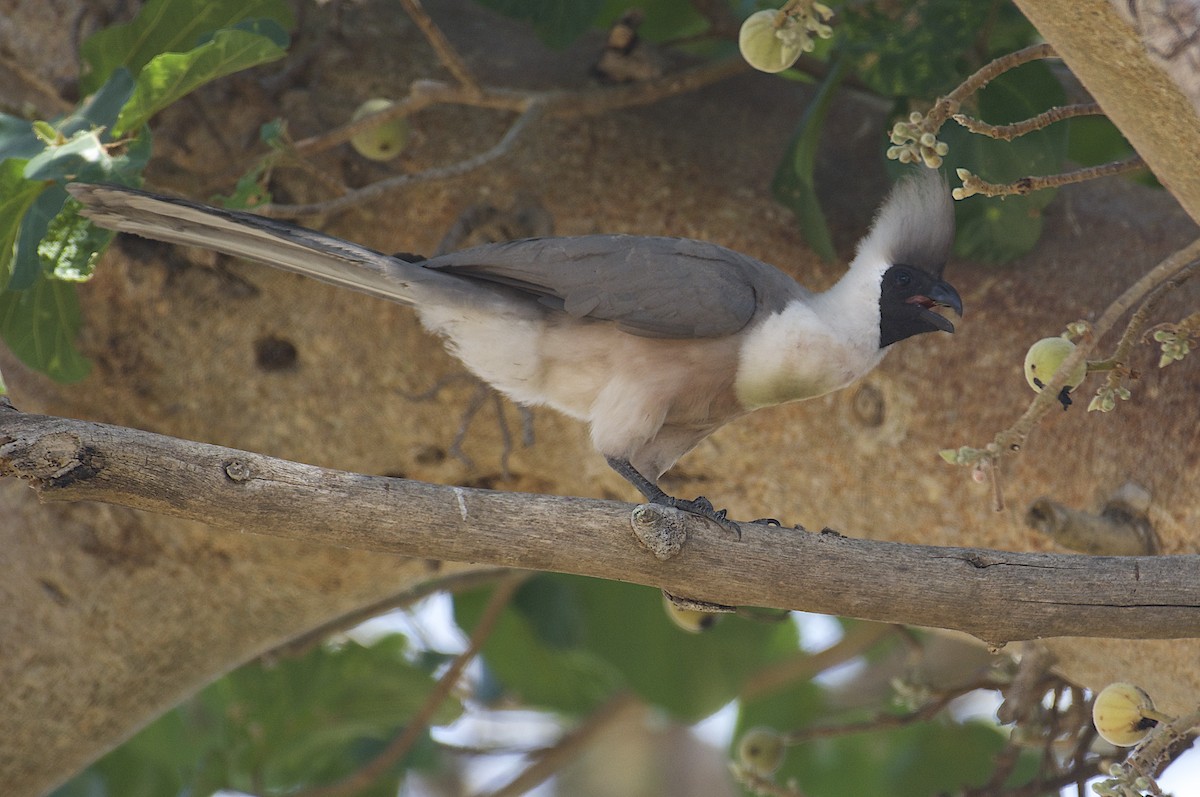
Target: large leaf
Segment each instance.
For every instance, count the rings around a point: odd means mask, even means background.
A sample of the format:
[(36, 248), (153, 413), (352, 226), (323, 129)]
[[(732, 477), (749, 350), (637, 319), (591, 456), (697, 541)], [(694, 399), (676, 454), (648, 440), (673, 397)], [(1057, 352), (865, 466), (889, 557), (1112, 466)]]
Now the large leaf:
[[(572, 713), (589, 709), (621, 685), (634, 691), (648, 701), (687, 721), (705, 717), (735, 698), (747, 678), (784, 649), (796, 647), (796, 629), (791, 623), (761, 623), (730, 616), (702, 635), (688, 634), (672, 624), (663, 610), (661, 593), (654, 589), (615, 582), (544, 573), (521, 589), (484, 649), (485, 661), (508, 690), (529, 703)], [(482, 609), (484, 595), (456, 596), (456, 615), (464, 627), (472, 627)], [(567, 670), (554, 668), (565, 662), (572, 666)]]
[(604, 0), (476, 0), (482, 5), (515, 19), (531, 23), (540, 39), (551, 47), (562, 48), (567, 46), (596, 23), (604, 6)]
[[(45, 189), (46, 184), (25, 179), (24, 173), (27, 163), (24, 159), (11, 158), (0, 161), (0, 289), (10, 285), (11, 280), (16, 278), (14, 259), (19, 232), (23, 217)], [(36, 273), (28, 275), (22, 270), (21, 278), (22, 282), (31, 282)]]
[(280, 29), (272, 23), (260, 22), (255, 30), (274, 29), (271, 36), (238, 28), (217, 30), (210, 40), (185, 53), (166, 53), (153, 57), (139, 72), (132, 98), (121, 110), (113, 133), (117, 135), (141, 127), (156, 113), (207, 82), (238, 71), (283, 57), (287, 52), (277, 41)]
[(10, 159), (16, 159), (27, 160), (41, 151), (45, 145), (34, 133), (32, 120), (0, 113), (0, 162)]
[(118, 67), (123, 66), (136, 76), (154, 57), (163, 53), (188, 51), (197, 46), (204, 37), (219, 29), (228, 28), (247, 20), (260, 19), (271, 20), (284, 29), (292, 26), (291, 12), (285, 0), (148, 0), (131, 23), (107, 28), (96, 33), (82, 44), (81, 53), (85, 62), (90, 68), (81, 81), (83, 92), (88, 95), (104, 84)]
[(24, 174), (26, 179), (37, 181), (80, 179), (87, 181), (101, 180), (112, 171), (113, 166), (111, 157), (95, 130), (86, 130), (78, 133), (62, 144), (52, 144), (27, 162)]
[[(430, 675), (407, 660), (404, 637), (391, 636), (368, 647), (351, 642), (336, 648), (320, 647), (301, 658), (288, 658), (272, 665), (254, 663), (238, 669), (155, 722), (57, 792), (53, 797), (160, 797), (186, 794), (207, 795), (226, 787), (258, 794), (277, 794), (338, 780), (359, 768), (396, 735), (428, 695), (434, 682)], [(409, 759), (369, 788), (354, 793), (370, 797), (396, 794), (402, 771), (409, 766), (427, 766), (435, 753), (427, 739), (411, 752)], [(439, 723), (456, 718), (459, 705), (449, 700), (436, 715)]]
[(789, 146), (788, 152), (778, 168), (772, 182), (772, 188), (775, 198), (792, 210), (809, 246), (825, 260), (831, 262), (836, 259), (836, 252), (816, 193), (813, 172), (817, 147), (831, 101), (845, 72), (845, 61), (839, 59), (832, 62), (816, 94), (809, 103), (801, 119), (800, 125)]
[(48, 375), (60, 382), (72, 382), (82, 380), (90, 371), (90, 364), (76, 349), (74, 343), (80, 327), (79, 307), (74, 285), (63, 281), (39, 278), (28, 290), (0, 292), (0, 334), (14, 354), (27, 365)]

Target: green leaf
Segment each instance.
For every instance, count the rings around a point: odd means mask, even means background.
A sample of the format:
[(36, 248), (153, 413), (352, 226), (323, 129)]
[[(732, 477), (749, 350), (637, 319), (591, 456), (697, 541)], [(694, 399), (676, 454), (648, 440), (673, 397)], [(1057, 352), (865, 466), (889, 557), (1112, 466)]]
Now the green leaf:
[(60, 382), (75, 382), (83, 379), (90, 371), (90, 364), (77, 350), (74, 343), (81, 325), (75, 285), (57, 280), (37, 279), (29, 289), (22, 291), (6, 290), (0, 294), (0, 334), (14, 354), (30, 367), (43, 372)]
[(114, 71), (106, 82), (71, 113), (54, 124), (62, 135), (68, 137), (80, 132), (99, 128), (105, 131), (111, 131), (121, 109), (131, 97), (135, 84), (133, 76), (128, 69), (121, 67)]
[(45, 146), (32, 129), (34, 124), (31, 120), (0, 113), (0, 162), (10, 159), (20, 159), (24, 160), (32, 157), (43, 150)]
[[(561, 634), (547, 631), (548, 624), (510, 606), (501, 615), (484, 648), (483, 656), (490, 680), (484, 680), (489, 687), (500, 686), (501, 692), (529, 706), (550, 708), (567, 714), (583, 714), (597, 707), (622, 686), (622, 679), (612, 666), (584, 650), (547, 643), (546, 636), (559, 637), (577, 633), (578, 629)], [(473, 628), (487, 603), (488, 591), (478, 590), (454, 596), (456, 620), (464, 628)]]
[(48, 229), (37, 247), (37, 254), (48, 275), (54, 279), (71, 282), (82, 282), (91, 278), (95, 264), (114, 236), (113, 232), (96, 226), (78, 212), (82, 205), (73, 199), (69, 199), (56, 215), (49, 221)]
[[(1004, 738), (996, 727), (976, 722), (959, 723), (941, 718), (898, 728), (843, 735), (824, 735), (804, 744), (787, 748), (783, 765), (773, 778), (778, 784), (794, 780), (806, 797), (843, 797), (847, 795), (906, 795), (921, 796), (955, 792), (966, 786), (977, 786), (985, 782), (994, 764), (993, 758), (1003, 745)], [(861, 711), (839, 717), (832, 717), (820, 687), (812, 683), (800, 683), (741, 706), (737, 726), (731, 744), (731, 755), (735, 756), (739, 737), (750, 728), (764, 726), (786, 733), (814, 726), (827, 726), (870, 718)]]
[[(506, 611), (484, 649), (484, 658), (492, 672), (512, 694), (532, 704), (572, 713), (590, 710), (619, 687), (630, 688), (648, 701), (685, 720), (697, 720), (714, 712), (736, 696), (746, 678), (786, 647), (796, 648), (796, 630), (791, 623), (762, 623), (729, 616), (702, 634), (689, 634), (676, 627), (665, 615), (659, 590), (603, 580), (546, 574), (535, 577)], [(475, 593), (455, 597), (456, 616), (465, 629), (473, 626), (485, 602), (483, 594)]]
[(531, 23), (538, 37), (550, 47), (565, 48), (597, 22), (604, 5), (604, 0), (476, 0), (482, 5), (511, 18)]
[(271, 20), (286, 30), (293, 25), (291, 13), (285, 0), (148, 0), (132, 22), (107, 28), (98, 32), (85, 41), (80, 49), (83, 60), (90, 68), (80, 83), (85, 95), (94, 92), (122, 65), (136, 76), (153, 58), (163, 53), (191, 51), (206, 36), (217, 30), (231, 27), (246, 20), (259, 19)]
[(28, 161), (10, 158), (0, 162), (0, 286), (9, 286), (12, 280), (17, 279), (17, 271), (21, 271), (20, 282), (29, 282), (31, 278), (24, 270), (28, 266), (19, 268), (15, 263), (17, 243), (24, 216), (45, 189), (47, 184), (25, 179), (24, 172)]
[[(273, 664), (251, 663), (235, 671), (160, 718), (57, 792), (53, 797), (159, 797), (185, 794), (206, 795), (225, 788), (260, 794), (279, 794), (342, 779), (371, 759), (396, 734), (423, 703), (433, 686), (432, 677), (408, 661), (405, 639), (395, 634), (368, 646), (347, 642), (337, 647), (322, 646), (301, 657), (283, 659)], [(369, 788), (354, 792), (369, 797), (396, 794), (401, 773), (408, 767), (427, 767), (437, 754), (426, 736), (400, 765)], [(450, 700), (436, 714), (437, 723), (449, 722), (458, 715), (459, 706)]]
[(24, 176), (29, 180), (56, 180), (81, 179), (89, 181), (101, 180), (112, 171), (113, 165), (111, 158), (96, 131), (80, 131), (61, 145), (51, 145), (29, 160), (25, 168)]
[(919, 97), (932, 99), (949, 91), (977, 66), (973, 61), (981, 32), (991, 19), (993, 4), (955, 0), (899, 0), (886, 3), (847, 4), (838, 9), (842, 18), (835, 32), (846, 55), (854, 61), (858, 78), (884, 97)]
[(287, 51), (266, 36), (238, 29), (229, 28), (217, 31), (209, 41), (185, 53), (165, 53), (154, 57), (139, 73), (132, 98), (121, 111), (114, 129), (115, 135), (141, 127), (156, 113), (207, 82), (238, 71), (283, 57)]
[(1116, 126), (1105, 116), (1089, 116), (1073, 118), (1066, 123), (1069, 133), (1068, 156), (1074, 162), (1082, 166), (1093, 166), (1126, 158), (1133, 154), (1133, 149)]
[(65, 190), (56, 184), (40, 194), (21, 219), (14, 256), (12, 276), (8, 284), (9, 290), (26, 290), (42, 275), (42, 262), (38, 255), (39, 246), (48, 231), (51, 222), (62, 208), (68, 196)]
[(832, 263), (836, 258), (836, 252), (816, 192), (813, 176), (815, 155), (826, 116), (837, 87), (845, 73), (845, 60), (838, 59), (832, 62), (815, 95), (806, 108), (797, 131), (792, 140), (787, 154), (777, 170), (772, 183), (772, 190), (776, 199), (790, 208), (795, 214), (802, 232), (811, 248), (825, 260)]

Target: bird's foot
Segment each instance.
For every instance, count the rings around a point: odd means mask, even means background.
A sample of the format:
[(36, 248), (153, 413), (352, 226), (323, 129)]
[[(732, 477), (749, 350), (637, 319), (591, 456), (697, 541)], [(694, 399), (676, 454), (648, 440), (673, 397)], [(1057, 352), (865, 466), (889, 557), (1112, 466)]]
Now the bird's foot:
[(662, 503), (685, 512), (700, 516), (717, 524), (723, 529), (741, 539), (741, 532), (738, 523), (727, 518), (727, 510), (716, 510), (711, 502), (706, 498), (702, 496), (689, 500), (664, 495)]

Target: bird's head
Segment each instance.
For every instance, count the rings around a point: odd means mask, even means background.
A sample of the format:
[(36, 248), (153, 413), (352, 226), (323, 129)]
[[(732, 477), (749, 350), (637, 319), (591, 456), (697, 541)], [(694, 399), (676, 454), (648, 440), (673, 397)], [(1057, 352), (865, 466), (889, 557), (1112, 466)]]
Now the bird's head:
[(954, 213), (949, 188), (937, 170), (922, 169), (898, 182), (881, 208), (870, 232), (860, 245), (854, 268), (874, 268), (879, 275), (880, 348), (922, 333), (937, 331), (954, 332), (954, 324), (936, 309), (949, 308), (961, 317), (963, 310), (962, 301), (956, 289), (941, 278), (954, 239)]

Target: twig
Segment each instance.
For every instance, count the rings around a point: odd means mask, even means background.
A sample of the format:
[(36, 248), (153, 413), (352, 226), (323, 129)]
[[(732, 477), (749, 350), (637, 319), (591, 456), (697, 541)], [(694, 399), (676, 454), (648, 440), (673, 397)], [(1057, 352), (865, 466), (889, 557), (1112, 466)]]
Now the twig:
[(1055, 107), (1028, 119), (1008, 125), (992, 125), (961, 113), (954, 113), (951, 118), (972, 133), (982, 135), (1001, 140), (1008, 141), (1031, 132), (1043, 129), (1052, 124), (1071, 118), (1092, 115), (1104, 115), (1103, 111), (1098, 103), (1084, 103), (1072, 105)]
[(940, 693), (930, 699), (924, 706), (904, 714), (881, 713), (870, 719), (857, 722), (814, 726), (795, 730), (783, 735), (784, 744), (788, 746), (797, 746), (816, 739), (847, 735), (905, 726), (913, 723), (932, 719), (956, 699), (973, 691), (981, 689), (995, 689), (997, 684), (987, 679), (963, 685)]
[(897, 627), (883, 624), (865, 623), (851, 627), (839, 641), (816, 653), (801, 653), (764, 668), (751, 677), (744, 685), (738, 698), (744, 702), (752, 701), (771, 694), (791, 684), (809, 680), (824, 671), (862, 655), (877, 644), (897, 634)]
[(375, 199), (387, 192), (406, 185), (438, 179), (445, 179), (469, 172), (503, 156), (509, 152), (517, 139), (533, 120), (539, 117), (542, 108), (536, 103), (531, 103), (514, 121), (500, 141), (486, 151), (457, 163), (412, 174), (402, 174), (376, 182), (326, 201), (302, 205), (282, 205), (272, 204), (256, 209), (259, 214), (277, 218), (290, 218), (334, 212)]
[(925, 116), (931, 132), (935, 133), (953, 114), (957, 113), (963, 102), (970, 96), (985, 87), (989, 82), (1005, 72), (1031, 61), (1057, 57), (1057, 53), (1049, 43), (1043, 43), (1030, 46), (998, 58), (986, 64), (967, 78), (957, 87), (947, 95), (939, 99)]
[(25, 67), (19, 60), (3, 53), (0, 57), (5, 69), (36, 92), (48, 102), (51, 108), (46, 114), (65, 114), (70, 112), (74, 106), (63, 98), (56, 88), (41, 77)]
[(1140, 278), (1108, 306), (1074, 350), (1063, 362), (1025, 412), (1013, 426), (997, 435), (994, 442), (999, 451), (1014, 452), (1018, 450), (1034, 427), (1052, 408), (1058, 406), (1058, 395), (1072, 371), (1088, 357), (1099, 341), (1135, 304), (1186, 269), (1192, 269), (1200, 255), (1200, 238), (1177, 251)]
[(976, 194), (990, 197), (1014, 195), (1027, 195), (1035, 191), (1113, 176), (1146, 168), (1146, 164), (1140, 156), (1136, 154), (1122, 160), (1053, 175), (1041, 176), (1026, 176), (1005, 184), (996, 184), (985, 181), (965, 169), (958, 169), (957, 173), (962, 182), (962, 187), (955, 189), (954, 195), (956, 199), (963, 199)]
[(614, 696), (553, 745), (535, 754), (533, 762), (508, 783), (493, 792), (488, 793), (485, 797), (515, 797), (525, 794), (552, 776), (584, 750), (600, 732), (629, 711), (640, 706), (639, 702), (631, 693), (623, 692)]
[(1200, 267), (1200, 261), (1193, 261), (1151, 291), (1130, 319), (1110, 360), (1116, 366), (1109, 370), (1103, 390), (1116, 391), (1124, 378), (1128, 373), (1127, 365), (1131, 352), (1151, 314), (1166, 295), (1192, 277)]
[(501, 614), (520, 585), (529, 576), (521, 574), (509, 577), (497, 584), (464, 651), (456, 657), (434, 687), (419, 710), (412, 716), (400, 734), (363, 766), (348, 777), (337, 783), (294, 792), (291, 797), (342, 797), (362, 791), (374, 783), (406, 756), (418, 738), (427, 728), (439, 708), (457, 683), (467, 665), (476, 657), (495, 628)]
[(420, 0), (398, 0), (405, 11), (418, 27), (432, 46), (442, 63), (467, 92), (477, 96), (481, 94), (482, 90), (464, 61), (436, 24), (421, 5)]
[[(347, 123), (325, 133), (297, 141), (287, 153), (296, 157), (309, 157), (350, 140), (353, 136), (391, 120), (410, 116), (423, 109), (437, 105), (461, 105), (527, 114), (536, 106), (546, 115), (564, 117), (596, 115), (612, 110), (649, 104), (668, 97), (687, 92), (747, 71), (749, 67), (739, 56), (722, 60), (709, 62), (652, 80), (626, 85), (571, 91), (564, 90), (528, 91), (483, 87), (477, 90), (428, 80), (414, 81), (408, 95), (382, 111)], [(376, 190), (376, 183), (353, 192), (349, 201), (342, 198), (336, 209), (372, 199), (381, 193), (416, 182), (454, 176), (478, 167), (492, 159), (476, 156), (461, 163), (382, 181), (383, 187)], [(305, 206), (267, 206), (257, 211), (286, 218), (329, 210), (322, 203)], [(274, 163), (279, 163), (282, 153), (274, 152), (264, 157)], [(244, 164), (234, 172), (242, 173), (254, 167), (257, 162)]]
[(488, 570), (476, 570), (433, 577), (414, 586), (387, 598), (322, 624), (262, 654), (261, 658), (268, 659), (302, 655), (323, 642), (334, 634), (346, 631), (372, 618), (393, 610), (409, 606), (431, 595), (444, 593), (453, 595), (459, 592), (493, 584), (502, 580), (513, 571), (506, 567)]

